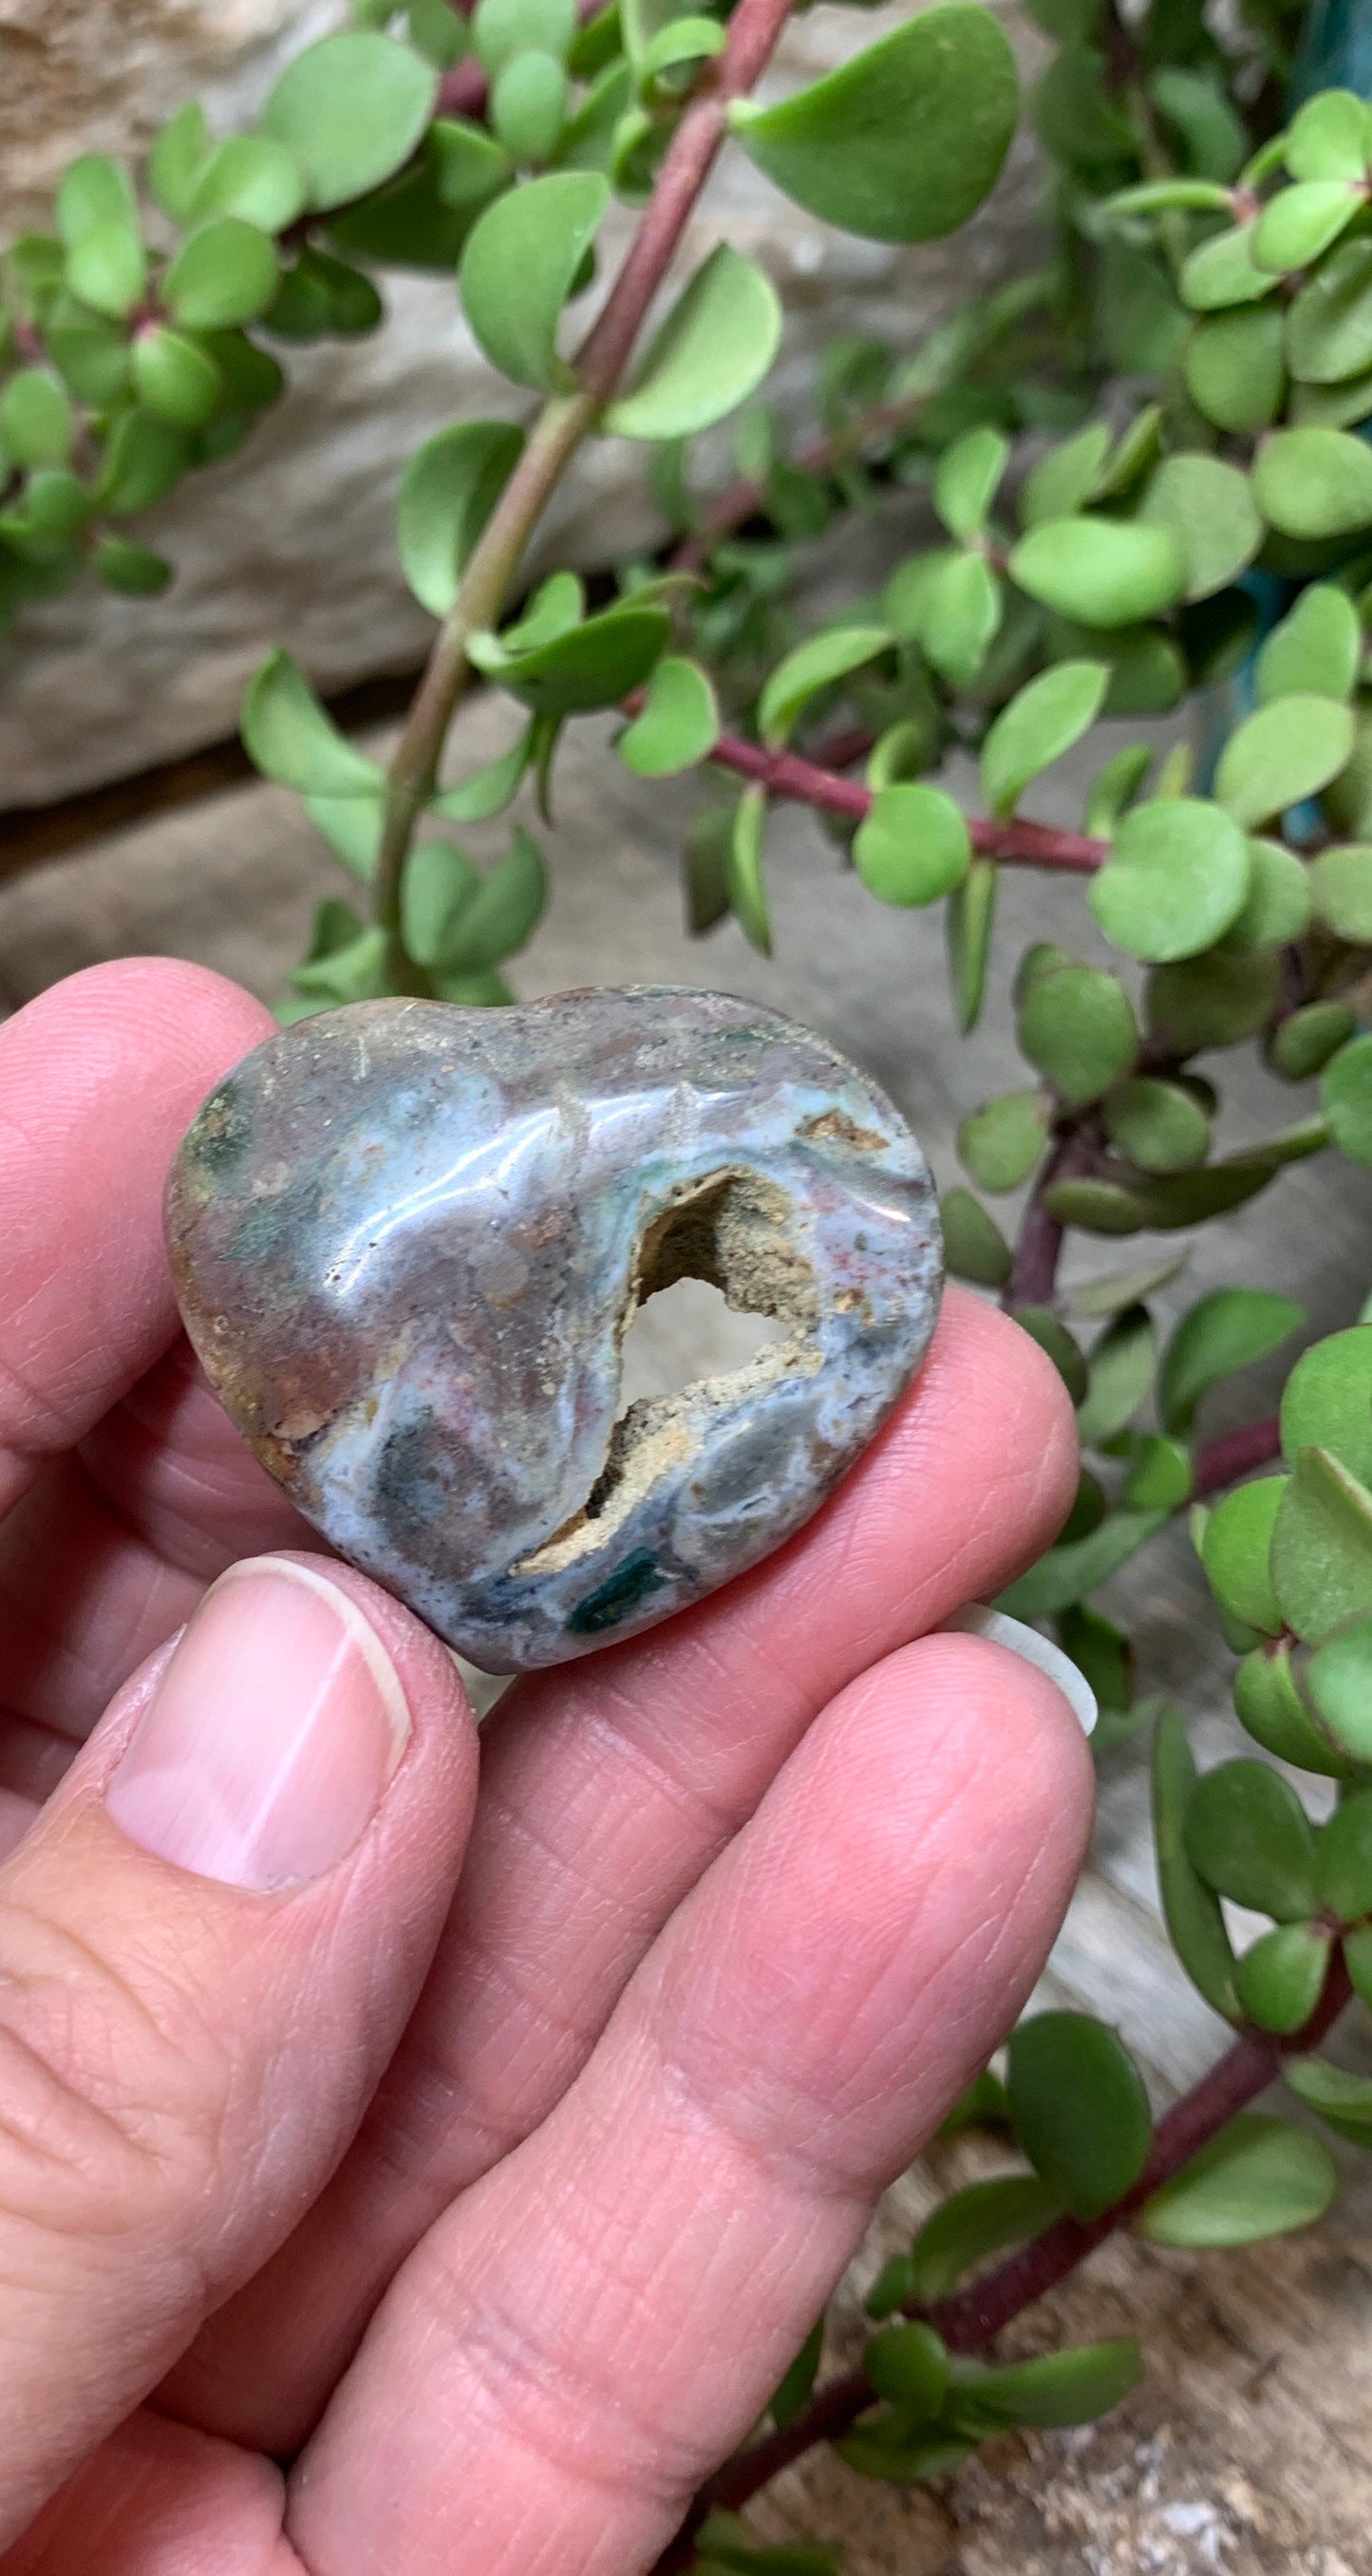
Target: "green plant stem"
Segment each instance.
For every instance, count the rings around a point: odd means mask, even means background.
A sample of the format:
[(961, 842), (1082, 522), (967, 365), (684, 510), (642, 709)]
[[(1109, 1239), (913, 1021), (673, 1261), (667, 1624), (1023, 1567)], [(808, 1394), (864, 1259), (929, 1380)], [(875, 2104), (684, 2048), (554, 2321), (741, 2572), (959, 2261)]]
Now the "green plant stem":
[[(926, 2318), (955, 2353), (978, 2352), (1028, 2307), (1069, 2276), (1091, 2252), (1138, 2214), (1144, 2203), (1279, 2075), (1283, 2058), (1310, 2050), (1321, 2043), (1349, 1999), (1351, 1990), (1341, 1951), (1335, 1951), (1320, 2002), (1302, 2031), (1287, 2039), (1248, 2029), (1157, 2124), (1147, 2165), (1137, 2184), (1101, 2217), (1087, 2224), (1065, 2216), (1057, 2220), (980, 2281), (927, 2309), (912, 2303), (905, 2313)], [(677, 2576), (693, 2564), (695, 2533), (711, 2510), (738, 2510), (775, 2477), (820, 2442), (842, 2438), (877, 2399), (864, 2371), (856, 2368), (827, 2384), (798, 2422), (766, 2437), (728, 2462), (697, 2494), (681, 2530), (658, 2562), (653, 2576)]]
[(533, 529), (594, 420), (598, 406), (589, 394), (579, 392), (552, 397), (538, 416), (522, 454), (465, 569), (458, 597), (439, 632), (389, 766), (374, 908), (376, 921), (399, 947), (402, 874), (415, 826), (434, 792), (443, 745), (451, 718), (471, 674), (466, 651), (472, 635), (494, 624), (507, 597)]
[(574, 361), (574, 389), (551, 396), (534, 424), (526, 448), (463, 574), (458, 596), (439, 634), (389, 768), (373, 915), (388, 937), (394, 988), (411, 989), (416, 978), (401, 936), (401, 892), (405, 862), (417, 822), (433, 792), (447, 729), (469, 676), (467, 648), (471, 635), (497, 622), (531, 536), (569, 464), (619, 381), (726, 135), (729, 103), (752, 88), (779, 40), (793, 0), (739, 0), (723, 51), (707, 69), (668, 146), (651, 195), (603, 309)]

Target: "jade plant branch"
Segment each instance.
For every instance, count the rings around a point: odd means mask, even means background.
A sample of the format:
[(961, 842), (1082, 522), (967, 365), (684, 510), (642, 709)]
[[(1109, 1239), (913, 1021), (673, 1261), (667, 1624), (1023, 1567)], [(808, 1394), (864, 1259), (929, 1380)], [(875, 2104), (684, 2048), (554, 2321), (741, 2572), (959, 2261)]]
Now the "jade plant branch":
[[(1351, 1989), (1340, 1952), (1335, 1951), (1319, 2004), (1302, 2031), (1287, 2039), (1247, 2029), (1209, 2070), (1157, 2123), (1148, 2164), (1132, 2190), (1090, 2224), (1062, 2216), (982, 2280), (927, 2309), (913, 2304), (903, 2313), (926, 2319), (954, 2353), (976, 2353), (1026, 2309), (1062, 2281), (1104, 2241), (1130, 2222), (1151, 2195), (1189, 2163), (1195, 2154), (1279, 2076), (1283, 2057), (1310, 2051), (1324, 2039), (1349, 1999)], [(861, 2368), (829, 2381), (802, 2417), (735, 2456), (700, 2490), (680, 2532), (659, 2561), (653, 2576), (678, 2576), (694, 2562), (694, 2534), (711, 2510), (736, 2510), (819, 2442), (841, 2439), (877, 2399)]]
[(469, 676), (467, 646), (472, 634), (497, 622), (532, 534), (568, 466), (618, 384), (725, 138), (729, 104), (752, 89), (780, 38), (792, 0), (739, 0), (723, 51), (708, 65), (667, 149), (651, 195), (609, 296), (572, 365), (573, 388), (549, 397), (464, 573), (458, 595), (438, 637), (390, 765), (376, 887), (375, 918), (390, 940), (401, 982), (408, 971), (400, 931), (401, 882), (414, 829), (433, 790), (448, 725)]

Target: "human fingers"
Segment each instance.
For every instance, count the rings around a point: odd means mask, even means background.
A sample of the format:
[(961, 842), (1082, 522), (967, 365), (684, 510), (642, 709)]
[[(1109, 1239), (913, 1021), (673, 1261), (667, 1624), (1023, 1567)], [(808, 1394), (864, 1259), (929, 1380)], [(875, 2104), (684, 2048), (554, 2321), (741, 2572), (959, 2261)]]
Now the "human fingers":
[(1015, 2014), (1041, 1964), (1078, 1868), (1091, 1802), (1089, 1759), (1077, 1723), (1044, 1675), (980, 1638), (944, 1635), (910, 1645), (838, 1696), (781, 1773), (755, 1817), (683, 1905), (631, 1983), (590, 2063), (540, 2131), (440, 2220), (397, 2278), (293, 2479), (286, 2533), (317, 2576), (632, 2576), (655, 2559), (701, 2477), (745, 2434), (859, 2241), (877, 2193), (906, 2163)]
[(222, 978), (178, 961), (134, 959), (93, 968), (47, 990), (0, 1028), (0, 1513), (10, 1506), (43, 1462), (75, 1445), (173, 1340), (179, 1324), (163, 1247), (162, 1195), (172, 1152), (208, 1088), (274, 1025), (261, 1005)]
[(249, 1559), (208, 1592), (187, 1629), (130, 1683), (0, 1877), (0, 2546), (15, 2535), (72, 2467), (148, 2393), (212, 2308), (270, 2255), (338, 2162), (412, 2006), (450, 1897), (475, 1792), (475, 1737), (451, 1659), (421, 1625), (362, 1577), (311, 1558)]
[(3, 1700), (28, 1722), (83, 1736), (120, 1681), (187, 1614), (204, 1584), (236, 1554), (301, 1544), (305, 1532), (199, 1381), (163, 1358), (180, 1333), (163, 1246), (161, 1198), (170, 1156), (207, 1089), (274, 1025), (260, 1004), (220, 977), (177, 961), (142, 958), (95, 968), (47, 991), (0, 1028), (0, 1614), (5, 1634)]
[(971, 1594), (996, 1590), (1052, 1537), (1070, 1501), (1076, 1456), (1072, 1418), (1057, 1373), (1020, 1329), (977, 1300), (950, 1291), (928, 1360), (906, 1405), (809, 1529), (741, 1583), (626, 1647), (518, 1685), (483, 1731), (483, 1793), (455, 1906), (417, 2014), (348, 2159), (281, 2257), (218, 2318), (175, 2376), (166, 2400), (194, 2421), (273, 2450), (295, 2447), (315, 2417), (396, 2265), (454, 2197), (538, 2126), (583, 2064), (627, 1979), (682, 1897), (746, 1818), (819, 1709), (863, 1668), (947, 1615)]

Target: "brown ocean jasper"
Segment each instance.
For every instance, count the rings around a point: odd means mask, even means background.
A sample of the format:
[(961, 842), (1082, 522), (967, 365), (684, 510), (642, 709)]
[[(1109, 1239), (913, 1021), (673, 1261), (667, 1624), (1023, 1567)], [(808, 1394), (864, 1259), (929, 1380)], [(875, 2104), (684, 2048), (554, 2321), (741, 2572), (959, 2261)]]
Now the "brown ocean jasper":
[[(168, 1189), (168, 1236), (181, 1309), (209, 1378), (258, 1455), (340, 1554), (380, 1580), (474, 1662), (496, 1672), (554, 1663), (661, 1620), (755, 1563), (807, 1520), (867, 1443), (913, 1374), (933, 1329), (942, 1274), (936, 1202), (921, 1150), (886, 1097), (815, 1035), (735, 998), (680, 989), (575, 992), (522, 1007), (482, 1010), (405, 1000), (362, 1004), (305, 1020), (261, 1045), (210, 1095), (183, 1142)], [(618, 1413), (621, 1340), (638, 1302), (683, 1275), (711, 1280), (734, 1306), (776, 1316), (784, 1337), (743, 1368)]]

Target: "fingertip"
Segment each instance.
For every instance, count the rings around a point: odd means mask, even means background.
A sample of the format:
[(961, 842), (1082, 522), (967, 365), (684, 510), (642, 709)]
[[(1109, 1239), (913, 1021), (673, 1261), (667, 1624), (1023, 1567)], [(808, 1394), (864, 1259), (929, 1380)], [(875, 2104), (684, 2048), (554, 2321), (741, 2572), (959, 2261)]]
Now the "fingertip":
[(1053, 1541), (1073, 1504), (1080, 1472), (1080, 1450), (1072, 1404), (1058, 1369), (1037, 1342), (1009, 1314), (966, 1288), (949, 1284), (927, 1367), (937, 1366), (964, 1402), (971, 1396), (979, 1425), (994, 1426), (1007, 1474), (1015, 1474), (1022, 1483), (1016, 1564), (1027, 1565)]
[(78, 971), (36, 995), (5, 1027), (3, 1040), (42, 1044), (52, 1032), (65, 1038), (76, 1023), (95, 1041), (102, 1035), (113, 1045), (137, 1048), (153, 1039), (156, 1059), (164, 1065), (171, 1056), (203, 1069), (208, 1085), (277, 1026), (266, 1006), (222, 974), (190, 961), (156, 955), (107, 960)]

